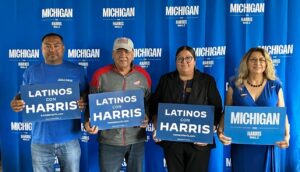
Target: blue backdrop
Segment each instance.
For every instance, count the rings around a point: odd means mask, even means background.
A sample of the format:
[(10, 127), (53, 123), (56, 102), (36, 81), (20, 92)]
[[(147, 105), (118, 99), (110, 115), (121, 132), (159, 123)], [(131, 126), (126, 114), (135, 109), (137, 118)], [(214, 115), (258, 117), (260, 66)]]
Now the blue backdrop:
[[(296, 0), (267, 1), (261, 0), (230, 0), (226, 1), (210, 0), (139, 0), (135, 1), (129, 0), (71, 0), (67, 1), (53, 0), (28, 0), (24, 1), (16, 0), (0, 0), (0, 7), (1, 24), (0, 29), (0, 73), (1, 77), (0, 92), (0, 147), (4, 172), (19, 171), (32, 171), (30, 151), (31, 131), (31, 124), (20, 121), (20, 114), (14, 113), (9, 106), (11, 100), (18, 91), (22, 80), (21, 75), (27, 67), (43, 59), (40, 49), (42, 36), (49, 32), (58, 32), (64, 37), (66, 46), (65, 59), (84, 66), (89, 80), (96, 69), (112, 62), (112, 46), (114, 38), (123, 36), (130, 37), (135, 44), (135, 63), (145, 68), (150, 74), (153, 81), (152, 89), (154, 90), (161, 75), (175, 69), (175, 53), (177, 48), (182, 45), (188, 45), (194, 47), (197, 55), (197, 68), (212, 75), (216, 78), (218, 88), (224, 101), (225, 88), (228, 78), (234, 75), (243, 54), (251, 47), (258, 46), (266, 48), (270, 53), (276, 66), (277, 73), (283, 84), (288, 116), (291, 124), (291, 136), (290, 147), (286, 150), (279, 152), (282, 156), (282, 168), (286, 171), (300, 171), (299, 122), (300, 77), (299, 72), (300, 60), (296, 58), (300, 56), (300, 31), (300, 9), (300, 1)], [(82, 152), (81, 171), (98, 171), (98, 151), (96, 137), (88, 134), (83, 130), (81, 140)], [(152, 124), (147, 129), (148, 139), (146, 143), (145, 170), (151, 172), (166, 171), (166, 166), (161, 148), (156, 145), (151, 138), (152, 132)], [(230, 162), (229, 147), (223, 147), (217, 140), (217, 148), (213, 150), (211, 158), (210, 171), (230, 171)], [(121, 170), (126, 168), (125, 162)]]

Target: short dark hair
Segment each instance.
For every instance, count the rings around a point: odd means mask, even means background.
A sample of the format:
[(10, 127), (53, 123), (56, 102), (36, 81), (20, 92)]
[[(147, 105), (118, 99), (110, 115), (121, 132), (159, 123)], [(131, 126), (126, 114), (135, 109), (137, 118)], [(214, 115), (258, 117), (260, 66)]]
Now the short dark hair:
[(60, 34), (52, 32), (53, 33), (49, 33), (43, 36), (42, 39), (42, 43), (46, 37), (55, 36), (59, 37), (63, 43), (63, 38)]
[(186, 46), (182, 46), (177, 49), (176, 54), (176, 58), (174, 59), (177, 59), (177, 55), (182, 51), (185, 50), (189, 51), (192, 55), (195, 61), (196, 59), (196, 55), (194, 49), (192, 47), (188, 46), (184, 45)]

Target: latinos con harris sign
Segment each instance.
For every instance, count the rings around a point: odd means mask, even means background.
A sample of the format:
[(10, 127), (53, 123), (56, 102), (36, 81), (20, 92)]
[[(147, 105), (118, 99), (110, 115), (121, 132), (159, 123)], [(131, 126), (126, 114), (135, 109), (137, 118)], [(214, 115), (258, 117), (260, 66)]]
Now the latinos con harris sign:
[(126, 91), (106, 92), (105, 93), (91, 94), (89, 96), (89, 104), (91, 120), (91, 126), (98, 126), (100, 130), (110, 129), (115, 128), (123, 128), (135, 126), (139, 126), (141, 125), (145, 115), (144, 104), (144, 94), (142, 90), (130, 90)]
[(184, 142), (194, 142), (211, 143), (213, 142), (214, 122), (214, 107), (207, 105), (196, 105), (180, 104), (176, 104), (160, 103), (158, 108), (157, 131), (157, 138), (162, 140), (166, 140)]
[(77, 82), (72, 83), (62, 82), (56, 82), (58, 83), (46, 84), (24, 85), (20, 88), (21, 92), (21, 96), (25, 103), (25, 107), (22, 113), (23, 121), (39, 121), (60, 120), (81, 118), (81, 112), (79, 111), (77, 102), (80, 98), (79, 83)]

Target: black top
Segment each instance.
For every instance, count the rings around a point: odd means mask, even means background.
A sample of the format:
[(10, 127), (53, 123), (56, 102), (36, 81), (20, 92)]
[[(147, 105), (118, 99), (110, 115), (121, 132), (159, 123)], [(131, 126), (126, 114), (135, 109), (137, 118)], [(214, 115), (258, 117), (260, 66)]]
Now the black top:
[(215, 108), (214, 125), (217, 126), (220, 120), (222, 112), (222, 102), (218, 89), (217, 91), (216, 83), (213, 77), (207, 74), (201, 72), (195, 69), (194, 78), (188, 82), (184, 90), (184, 81), (180, 80), (178, 71), (171, 72), (166, 74), (161, 77), (157, 87), (154, 93), (151, 98), (151, 110), (150, 115), (156, 115), (158, 108), (158, 103), (178, 103), (183, 104), (206, 105), (213, 105)]

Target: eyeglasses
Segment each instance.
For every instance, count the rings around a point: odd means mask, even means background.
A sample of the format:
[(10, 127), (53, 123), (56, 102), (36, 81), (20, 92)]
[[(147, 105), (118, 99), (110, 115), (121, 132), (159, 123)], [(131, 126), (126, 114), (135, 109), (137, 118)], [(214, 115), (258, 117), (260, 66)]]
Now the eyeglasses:
[(177, 57), (176, 61), (179, 63), (182, 63), (184, 61), (188, 63), (190, 63), (193, 59), (193, 57), (192, 56), (188, 56), (186, 57)]
[(248, 60), (252, 63), (257, 63), (255, 62), (264, 63), (266, 62), (266, 59), (264, 58), (251, 58)]

